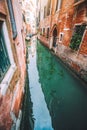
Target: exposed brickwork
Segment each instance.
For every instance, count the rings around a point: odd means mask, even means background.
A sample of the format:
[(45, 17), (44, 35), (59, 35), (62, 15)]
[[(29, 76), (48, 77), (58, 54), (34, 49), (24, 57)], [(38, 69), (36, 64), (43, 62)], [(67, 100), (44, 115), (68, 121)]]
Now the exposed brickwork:
[(77, 10), (78, 10), (76, 17), (76, 24), (79, 23), (85, 22), (84, 21), (84, 17), (86, 17), (86, 8), (87, 8), (85, 4), (81, 4), (78, 8)]
[(16, 89), (14, 89), (14, 96), (12, 104), (11, 111), (14, 112), (16, 117), (18, 117), (19, 111), (19, 110), (21, 107), (21, 100), (22, 102), (23, 92), (22, 87), (20, 83), (18, 83), (18, 85)]
[(23, 35), (24, 35), (23, 29), (22, 16), (20, 8), (18, 1), (19, 0), (12, 1), (13, 9), (16, 22), (16, 25), (18, 34), (16, 39), (14, 41), (13, 38), (11, 23), (8, 9), (7, 2), (6, 0), (0, 0), (0, 20), (2, 20), (2, 19), (6, 22), (8, 34), (9, 36), (11, 47), (13, 55), (14, 61), (16, 65), (16, 70), (9, 85), (8, 89), (5, 95), (1, 95), (1, 91), (0, 94), (0, 130), (10, 130), (12, 125), (14, 121), (12, 120), (10, 112), (14, 112), (15, 116), (18, 117), (19, 111), (20, 108), (21, 110), (21, 104), (23, 96), (23, 89), (25, 81), (26, 69), (26, 53), (24, 37)]
[(82, 54), (87, 54), (87, 29), (85, 32), (84, 38), (83, 38), (80, 50), (81, 55)]
[(0, 13), (4, 14), (5, 16), (6, 14), (6, 9), (5, 4), (5, 0), (0, 0)]
[(79, 72), (80, 71), (80, 67), (76, 64), (73, 62), (71, 65), (71, 66), (73, 69), (78, 71)]
[(63, 44), (66, 46), (69, 46), (71, 38), (70, 35), (71, 37), (72, 33), (71, 30), (64, 30), (64, 35), (65, 35), (63, 40)]
[[(43, 38), (47, 36), (45, 35), (39, 39), (45, 39), (43, 41), (47, 47), (47, 43), (48, 45), (50, 49), (53, 48), (54, 50), (53, 43), (53, 35), (54, 27), (56, 27), (57, 31), (57, 38), (56, 42), (57, 46), (55, 50), (57, 50), (54, 52), (58, 53), (56, 55), (60, 56), (63, 61), (62, 57), (64, 57), (65, 61), (75, 70), (78, 72), (77, 73), (82, 69), (84, 70), (84, 73), (87, 69), (87, 27), (86, 28), (82, 37), (82, 40), (79, 47), (77, 51), (73, 51), (70, 47), (70, 44), (74, 30), (75, 26), (78, 25), (83, 25), (83, 24), (87, 26), (87, 0), (83, 1), (81, 0), (76, 3), (75, 4), (74, 0), (62, 0), (62, 2), (60, 10), (55, 11), (55, 5), (56, 1), (52, 0), (51, 14), (42, 20), (40, 22), (40, 28), (44, 28), (46, 29), (49, 25), (50, 29), (50, 36), (48, 42), (47, 41), (47, 39), (45, 38)], [(69, 63), (68, 61), (73, 61)], [(43, 8), (43, 6), (40, 7)], [(81, 74), (84, 75), (84, 74), (85, 73)], [(79, 67), (80, 65), (80, 69)], [(83, 75), (82, 77), (84, 77)]]
[(42, 36), (39, 37), (39, 38), (42, 43), (45, 43), (43, 44), (47, 47), (49, 47), (48, 42), (49, 44), (49, 38), (47, 42), (47, 40), (48, 39)]
[(12, 96), (11, 92), (9, 96), (8, 94), (5, 96), (0, 98), (1, 100), (0, 104), (1, 102), (0, 107), (0, 130), (10, 130), (12, 122), (12, 120), (10, 116), (10, 112), (11, 102)]

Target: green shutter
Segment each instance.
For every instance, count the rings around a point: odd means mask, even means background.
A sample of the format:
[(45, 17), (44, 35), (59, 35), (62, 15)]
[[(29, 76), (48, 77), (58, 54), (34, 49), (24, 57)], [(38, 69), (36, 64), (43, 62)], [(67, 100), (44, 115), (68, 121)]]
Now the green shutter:
[(5, 44), (5, 42), (3, 32), (1, 28), (0, 33), (0, 82), (1, 82), (5, 75), (10, 66), (10, 62), (7, 50)]

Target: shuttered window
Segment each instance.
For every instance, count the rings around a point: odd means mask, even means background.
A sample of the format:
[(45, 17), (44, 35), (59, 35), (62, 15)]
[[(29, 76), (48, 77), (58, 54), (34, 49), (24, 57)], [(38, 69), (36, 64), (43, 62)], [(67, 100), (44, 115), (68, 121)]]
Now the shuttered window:
[(74, 30), (71, 41), (70, 45), (70, 49), (71, 48), (74, 50), (78, 50), (81, 42), (82, 40), (83, 35), (86, 27), (86, 25), (76, 25), (74, 29)]
[(10, 61), (8, 55), (8, 54), (5, 43), (4, 36), (3, 32), (2, 23), (0, 23), (0, 82), (1, 82), (5, 75), (10, 66)]

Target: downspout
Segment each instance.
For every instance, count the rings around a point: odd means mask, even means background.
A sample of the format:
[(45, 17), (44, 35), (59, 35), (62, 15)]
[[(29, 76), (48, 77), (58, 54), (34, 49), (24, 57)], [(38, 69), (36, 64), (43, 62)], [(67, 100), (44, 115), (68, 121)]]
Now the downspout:
[(52, 2), (54, 1), (51, 0), (51, 4), (50, 15), (51, 18), (50, 23), (50, 33), (49, 37), (50, 35), (49, 42), (49, 49), (53, 48), (52, 47), (52, 43), (53, 39), (52, 40), (51, 32), (52, 20), (52, 14), (53, 16), (52, 12), (53, 14), (52, 10), (53, 12), (53, 7)]
[(12, 1), (11, 0), (7, 0), (7, 3), (10, 16), (11, 24), (12, 28), (13, 38), (14, 40), (17, 36), (17, 31), (16, 24), (14, 16), (14, 14), (12, 5)]

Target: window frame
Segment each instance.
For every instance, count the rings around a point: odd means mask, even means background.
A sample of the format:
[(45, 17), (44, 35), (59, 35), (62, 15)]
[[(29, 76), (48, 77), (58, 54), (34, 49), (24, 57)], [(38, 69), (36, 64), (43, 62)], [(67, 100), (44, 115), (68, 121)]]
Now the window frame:
[(2, 26), (2, 22), (0, 22), (0, 53), (1, 51), (0, 57), (1, 55), (0, 60), (0, 70), (1, 76), (0, 74), (1, 78), (0, 76), (0, 83), (2, 81), (4, 77), (10, 66), (10, 62), (8, 54), (5, 43), (3, 31)]
[[(75, 24), (73, 28), (73, 30), (71, 39), (69, 47), (73, 50), (78, 51), (82, 43), (85, 32), (87, 25), (85, 24)], [(77, 47), (73, 48), (71, 47), (73, 43), (72, 42), (74, 41), (72, 41), (75, 36), (75, 34), (82, 36), (81, 39), (81, 40), (78, 47), (76, 48)], [(77, 33), (76, 31), (76, 27), (78, 27), (79, 26), (85, 26), (85, 28), (83, 32), (83, 35)]]
[(7, 90), (10, 85), (10, 83), (16, 69), (16, 67), (13, 56), (11, 46), (9, 37), (7, 28), (5, 20), (3, 21), (1, 22), (3, 22), (2, 25), (3, 32), (5, 43), (5, 44), (8, 54), (10, 62), (10, 64), (9, 68), (4, 77), (0, 83), (0, 91), (2, 95), (5, 95)]
[(60, 32), (59, 37), (59, 43), (62, 43), (63, 42), (64, 34), (63, 32)]
[(59, 11), (61, 8), (62, 4), (62, 0), (57, 0), (56, 7), (56, 11)]
[(50, 27), (47, 27), (47, 38), (49, 38), (50, 32)]

